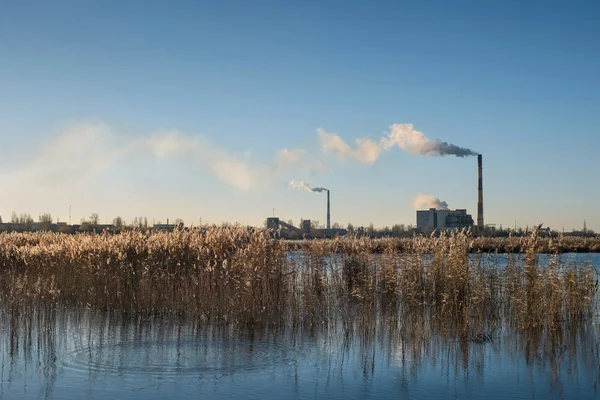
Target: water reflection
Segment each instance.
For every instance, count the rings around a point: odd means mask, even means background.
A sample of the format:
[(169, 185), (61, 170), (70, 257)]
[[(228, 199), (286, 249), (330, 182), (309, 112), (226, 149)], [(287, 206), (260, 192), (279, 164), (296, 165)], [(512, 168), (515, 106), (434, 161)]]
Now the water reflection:
[(333, 398), (464, 397), (523, 397), (595, 398), (600, 377), (599, 332), (596, 322), (563, 325), (561, 329), (518, 331), (498, 320), (485, 320), (478, 328), (485, 327), (482, 332), (427, 312), (396, 313), (384, 310), (356, 310), (350, 323), (337, 322), (310, 329), (271, 329), (267, 327), (225, 327), (205, 326), (202, 322), (173, 318), (142, 318), (113, 313), (94, 313), (84, 310), (57, 311), (51, 308), (34, 308), (26, 311), (3, 309), (1, 315), (0, 354), (0, 398), (54, 398), (75, 397), (104, 398), (109, 392), (121, 398), (141, 396), (159, 398), (173, 397), (173, 389), (181, 396), (195, 396), (205, 391), (212, 397), (312, 398), (322, 396)]

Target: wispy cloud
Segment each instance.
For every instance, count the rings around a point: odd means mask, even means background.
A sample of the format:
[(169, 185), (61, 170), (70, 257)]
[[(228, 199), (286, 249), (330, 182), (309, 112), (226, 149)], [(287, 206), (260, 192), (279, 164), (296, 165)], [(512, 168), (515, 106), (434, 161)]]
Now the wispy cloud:
[(11, 176), (17, 179), (23, 184), (50, 186), (60, 188), (95, 177), (123, 161), (141, 161), (151, 159), (177, 159), (189, 163), (190, 167), (201, 168), (212, 173), (223, 183), (240, 190), (248, 190), (256, 186), (267, 185), (284, 171), (297, 165), (301, 162), (306, 153), (304, 149), (283, 149), (277, 153), (271, 163), (254, 163), (247, 159), (235, 156), (214, 144), (202, 136), (176, 131), (162, 131), (143, 136), (134, 137), (118, 133), (107, 124), (99, 121), (83, 121), (71, 125), (51, 141), (35, 156), (16, 171), (11, 171)]
[(297, 163), (301, 161), (304, 156), (305, 156), (306, 152), (304, 149), (288, 149), (286, 148), (279, 151), (276, 158), (276, 163), (281, 166), (288, 165), (292, 165)]
[(120, 159), (131, 153), (135, 147), (133, 142), (123, 143), (113, 130), (107, 125), (101, 122), (79, 122), (68, 127), (57, 137), (45, 145), (39, 153), (15, 171), (10, 171), (10, 175), (22, 183), (30, 182), (37, 185), (60, 186), (67, 186), (75, 182), (80, 181), (103, 172)]
[(357, 139), (355, 148), (353, 148), (344, 141), (338, 134), (326, 132), (323, 128), (319, 128), (317, 132), (319, 136), (323, 149), (327, 151), (331, 151), (337, 154), (340, 159), (350, 158), (360, 162), (369, 164), (374, 162), (378, 159), (381, 152), (381, 147), (378, 143), (366, 138)]

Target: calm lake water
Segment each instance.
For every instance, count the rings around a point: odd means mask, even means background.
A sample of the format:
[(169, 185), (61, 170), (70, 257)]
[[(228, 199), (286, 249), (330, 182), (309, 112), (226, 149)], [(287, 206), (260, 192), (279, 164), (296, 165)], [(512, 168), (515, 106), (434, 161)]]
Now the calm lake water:
[[(218, 399), (309, 399), (320, 398), (343, 399), (428, 399), (432, 398), (513, 399), (600, 399), (600, 359), (598, 314), (591, 322), (559, 334), (550, 332), (519, 334), (506, 328), (495, 330), (486, 341), (460, 341), (435, 333), (427, 318), (400, 321), (394, 324), (381, 317), (368, 321), (356, 321), (351, 330), (343, 330), (340, 325), (312, 330), (288, 330), (216, 328), (194, 321), (171, 318), (151, 319), (130, 318), (113, 314), (71, 310), (51, 313), (41, 311), (24, 316), (9, 315), (5, 310), (0, 315), (0, 399), (46, 398), (65, 399), (203, 398)], [(563, 261), (600, 267), (600, 254), (570, 254), (562, 257)], [(492, 261), (501, 263), (503, 255)]]

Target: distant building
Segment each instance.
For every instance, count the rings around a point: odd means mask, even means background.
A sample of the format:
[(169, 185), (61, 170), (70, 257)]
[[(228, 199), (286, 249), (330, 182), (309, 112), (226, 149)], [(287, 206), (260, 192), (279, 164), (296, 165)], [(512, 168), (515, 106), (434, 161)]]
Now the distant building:
[(328, 237), (345, 236), (348, 234), (348, 230), (343, 228), (333, 228), (329, 229), (323, 229), (319, 230), (321, 235), (324, 237)]
[(267, 220), (267, 229), (276, 230), (280, 229), (279, 228), (280, 219), (276, 217), (268, 217)]
[(310, 235), (311, 233), (311, 220), (303, 220), (302, 223), (302, 233), (305, 235)]
[(113, 224), (98, 224), (94, 226), (94, 230), (97, 232), (108, 231), (114, 231), (115, 227)]
[(294, 226), (287, 223), (276, 217), (268, 217), (266, 220), (266, 227), (271, 230), (277, 233), (278, 237), (288, 239), (315, 238), (323, 238), (339, 236), (344, 236), (348, 234), (348, 230), (339, 228), (337, 229), (317, 229), (312, 227), (311, 220), (303, 220), (300, 228)]
[(551, 234), (551, 230), (550, 227), (545, 227), (547, 228), (539, 228), (538, 231), (538, 235), (543, 236), (549, 236)]
[(176, 226), (172, 224), (154, 224), (153, 229), (157, 231), (165, 231), (170, 232), (174, 231)]
[(417, 230), (422, 233), (430, 233), (435, 230), (442, 231), (459, 231), (459, 230), (472, 228), (474, 222), (472, 216), (468, 214), (466, 209), (448, 210), (439, 210), (432, 208), (428, 210), (421, 210), (417, 211)]

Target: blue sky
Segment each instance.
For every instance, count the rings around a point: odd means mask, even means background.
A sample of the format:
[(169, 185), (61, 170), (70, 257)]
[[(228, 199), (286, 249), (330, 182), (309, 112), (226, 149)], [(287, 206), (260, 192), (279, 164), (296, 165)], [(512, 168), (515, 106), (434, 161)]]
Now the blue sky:
[(280, 218), (325, 220), (324, 196), (288, 188), (291, 179), (331, 188), (333, 222), (384, 225), (415, 223), (413, 200), (418, 193), (437, 196), (454, 208), (466, 208), (476, 217), (476, 159), (415, 155), (396, 147), (381, 152), (375, 162), (365, 163), (324, 148), (317, 129), (336, 134), (351, 148), (360, 137), (377, 143), (393, 124), (409, 123), (427, 137), (469, 148), (484, 154), (484, 194), (486, 223), (527, 226), (542, 222), (556, 229), (580, 229), (585, 218), (589, 228), (600, 230), (598, 171), (600, 88), (600, 5), (596, 2), (428, 1), (329, 2), (233, 1), (0, 1), (0, 215), (7, 220), (11, 212), (48, 213), (65, 221), (71, 204), (74, 221), (95, 211), (108, 220), (119, 214), (127, 220), (143, 214), (153, 221), (182, 218), (188, 223), (230, 221), (259, 225), (273, 210)]

